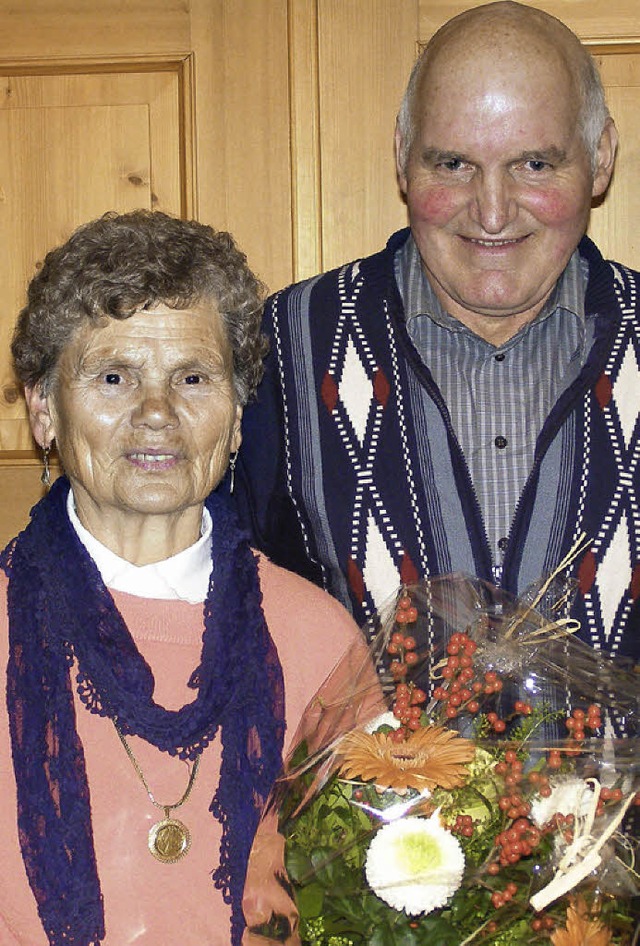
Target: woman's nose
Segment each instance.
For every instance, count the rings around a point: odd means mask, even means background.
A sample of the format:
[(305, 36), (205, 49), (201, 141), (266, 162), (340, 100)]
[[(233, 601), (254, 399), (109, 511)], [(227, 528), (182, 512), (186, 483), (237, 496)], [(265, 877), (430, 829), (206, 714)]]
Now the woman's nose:
[(173, 393), (171, 389), (159, 384), (144, 385), (139, 392), (139, 399), (132, 415), (132, 422), (134, 426), (147, 426), (154, 429), (161, 429), (165, 427), (172, 428), (178, 426), (178, 419), (173, 400)]

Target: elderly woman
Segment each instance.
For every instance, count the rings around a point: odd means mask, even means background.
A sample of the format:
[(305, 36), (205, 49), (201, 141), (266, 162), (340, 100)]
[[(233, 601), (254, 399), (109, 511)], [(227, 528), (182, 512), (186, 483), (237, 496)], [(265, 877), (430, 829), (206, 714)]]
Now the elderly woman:
[(327, 594), (254, 554), (238, 529), (226, 498), (214, 492), (239, 450), (241, 411), (261, 378), (263, 345), (259, 330), (262, 289), (229, 235), (195, 223), (143, 211), (103, 217), (78, 229), (64, 245), (50, 252), (29, 287), (27, 305), (20, 314), (12, 346), (16, 370), (24, 386), (33, 433), (47, 460), (54, 441), (64, 473), (33, 511), (29, 526), (3, 552), (0, 579), (0, 648), (7, 671), (7, 698), (0, 703), (1, 866), (0, 937), (1, 944), (224, 945), (240, 943), (244, 926), (241, 901), (248, 854), (261, 808), (281, 763), (281, 752), (307, 701), (358, 631), (346, 613)]

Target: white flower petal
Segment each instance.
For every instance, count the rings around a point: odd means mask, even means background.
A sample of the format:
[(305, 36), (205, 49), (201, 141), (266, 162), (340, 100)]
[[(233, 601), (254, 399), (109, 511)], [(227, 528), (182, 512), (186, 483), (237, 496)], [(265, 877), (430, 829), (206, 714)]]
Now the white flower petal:
[(374, 733), (384, 725), (391, 727), (393, 729), (399, 728), (400, 722), (391, 711), (389, 711), (381, 714), (363, 727), (364, 731), (370, 734)]
[(402, 910), (411, 915), (430, 912), (444, 906), (460, 885), (465, 867), (464, 855), (458, 841), (442, 826), (437, 813), (430, 818), (409, 817), (392, 822), (381, 828), (374, 837), (368, 850), (365, 868), (367, 881), (376, 894), (396, 910)]
[(557, 813), (566, 816), (572, 814), (576, 818), (582, 817), (587, 814), (593, 798), (593, 792), (587, 782), (577, 777), (569, 777), (556, 780), (552, 787), (552, 791), (548, 798), (539, 797), (532, 802), (531, 818), (538, 827), (544, 827)]

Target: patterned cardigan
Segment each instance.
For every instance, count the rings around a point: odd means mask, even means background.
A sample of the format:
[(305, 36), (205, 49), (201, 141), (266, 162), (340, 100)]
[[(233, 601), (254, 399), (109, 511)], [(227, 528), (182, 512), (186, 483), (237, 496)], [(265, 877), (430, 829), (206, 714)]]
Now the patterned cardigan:
[[(256, 402), (245, 410), (244, 437), (236, 480), (236, 493), (241, 515), (257, 546), (276, 562), (322, 584), (363, 622), (402, 582), (459, 571), (493, 582), (491, 553), (471, 479), (440, 391), (407, 335), (402, 303), (394, 276), (393, 256), (409, 231), (396, 232), (382, 252), (285, 289), (269, 300), (263, 325), (272, 342), (265, 377)], [(582, 372), (555, 404), (537, 440), (534, 464), (514, 515), (500, 581), (504, 589), (517, 595), (556, 567), (583, 532), (590, 541), (572, 569), (579, 586), (571, 610), (581, 624), (581, 636), (595, 647), (638, 658), (640, 651), (640, 423), (640, 341), (636, 295), (640, 274), (605, 260), (586, 237), (578, 248), (590, 267), (585, 309), (596, 314), (593, 344)]]

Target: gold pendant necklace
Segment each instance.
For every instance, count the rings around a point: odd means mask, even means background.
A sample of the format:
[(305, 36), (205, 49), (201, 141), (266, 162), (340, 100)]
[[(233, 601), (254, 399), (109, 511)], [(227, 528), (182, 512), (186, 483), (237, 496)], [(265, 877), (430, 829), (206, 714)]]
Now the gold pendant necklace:
[(149, 851), (155, 858), (164, 863), (175, 863), (187, 854), (191, 844), (191, 834), (186, 825), (178, 819), (170, 817), (170, 813), (181, 806), (188, 800), (194, 785), (199, 767), (201, 755), (197, 756), (190, 768), (189, 780), (184, 793), (178, 802), (170, 805), (162, 805), (156, 801), (150, 789), (142, 770), (115, 718), (113, 722), (117, 733), (123, 746), (153, 805), (157, 808), (164, 811), (164, 819), (154, 824), (149, 831), (148, 840)]

